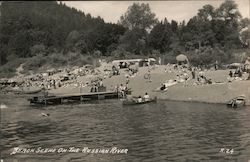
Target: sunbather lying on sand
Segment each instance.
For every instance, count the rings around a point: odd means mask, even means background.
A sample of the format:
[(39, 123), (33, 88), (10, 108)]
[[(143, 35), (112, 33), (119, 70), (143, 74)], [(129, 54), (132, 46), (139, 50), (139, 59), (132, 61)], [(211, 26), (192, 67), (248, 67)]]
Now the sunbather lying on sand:
[(168, 87), (175, 85), (178, 83), (176, 80), (168, 80), (167, 82), (162, 84), (160, 88), (159, 86), (155, 91), (167, 91)]

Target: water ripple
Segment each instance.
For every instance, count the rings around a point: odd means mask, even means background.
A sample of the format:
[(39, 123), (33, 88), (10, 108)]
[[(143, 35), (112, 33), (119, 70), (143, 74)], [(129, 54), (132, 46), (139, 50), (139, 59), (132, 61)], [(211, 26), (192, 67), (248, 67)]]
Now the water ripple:
[[(2, 120), (2, 131), (1, 148), (3, 148), (2, 157), (9, 160), (18, 158), (24, 161), (61, 161), (65, 162), (92, 161), (156, 161), (184, 161), (213, 161), (211, 162), (236, 161), (247, 162), (250, 158), (250, 112), (249, 108), (238, 110), (229, 109), (222, 105), (213, 105), (193, 103), (182, 103), (166, 101), (160, 101), (156, 104), (123, 107), (120, 102), (114, 101), (94, 104), (63, 105), (38, 108), (34, 108), (26, 105), (22, 99), (18, 98), (19, 107), (12, 106), (1, 114)], [(100, 154), (85, 154), (75, 153), (44, 155), (9, 156), (9, 153), (12, 148), (17, 146), (34, 147), (71, 147), (110, 148), (115, 146), (121, 148), (125, 148), (129, 149), (129, 153), (124, 155)], [(226, 148), (235, 149), (232, 155), (219, 152), (221, 148)], [(50, 117), (45, 118), (38, 115), (42, 112), (50, 113)], [(5, 98), (5, 103), (10, 103), (10, 98)]]

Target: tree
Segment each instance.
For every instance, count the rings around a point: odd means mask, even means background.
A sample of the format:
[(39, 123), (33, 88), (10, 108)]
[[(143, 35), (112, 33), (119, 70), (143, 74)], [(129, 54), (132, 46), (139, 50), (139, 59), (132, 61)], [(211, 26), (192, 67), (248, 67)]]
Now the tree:
[(172, 20), (171, 23), (171, 29), (175, 34), (177, 32), (178, 28), (178, 23), (174, 20)]
[(209, 5), (204, 5), (202, 9), (200, 9), (199, 8), (198, 17), (201, 21), (210, 21), (214, 19), (215, 15), (215, 11), (213, 6)]
[(153, 49), (161, 51), (159, 52), (164, 52), (164, 47), (163, 49), (164, 43), (163, 41), (164, 37), (163, 39), (164, 35), (163, 37), (164, 26), (162, 22), (161, 22), (157, 24), (156, 24), (152, 30), (151, 31), (148, 38), (149, 44), (149, 46)]
[(215, 12), (216, 18), (215, 17), (214, 28), (220, 29), (216, 31), (215, 30), (216, 36), (219, 36), (219, 40), (218, 40), (221, 44), (221, 45), (231, 49), (233, 48), (237, 48), (241, 47), (241, 43), (239, 34), (240, 28), (240, 24), (242, 16), (238, 10), (238, 6), (237, 5), (234, 1), (230, 0), (228, 0), (223, 3), (220, 6)]
[(150, 47), (151, 47), (156, 50), (160, 50), (160, 52), (165, 53), (163, 52), (168, 52), (170, 49), (171, 39), (174, 34), (177, 30), (177, 25), (172, 21), (171, 25), (166, 18), (162, 24), (162, 22), (157, 24), (152, 30), (149, 35), (149, 43)]
[(131, 30), (135, 29), (136, 28), (146, 30), (150, 29), (154, 26), (157, 21), (156, 17), (155, 19), (155, 14), (151, 12), (151, 10), (149, 6), (149, 4), (143, 4), (145, 3), (140, 4), (138, 3), (134, 3), (132, 6), (128, 7), (128, 9), (126, 13), (120, 17), (120, 19), (119, 23), (123, 25), (125, 27)]
[(146, 50), (146, 40), (147, 35), (146, 31), (141, 29), (135, 28), (136, 29), (126, 31), (122, 37), (120, 39), (120, 44), (119, 46), (129, 52), (136, 54), (145, 54)]
[(216, 11), (216, 15), (218, 20), (219, 19), (223, 20), (227, 22), (236, 23), (236, 21), (240, 19), (242, 17), (238, 9), (238, 5), (232, 0), (228, 0), (226, 1), (220, 5), (220, 6)]
[(71, 31), (68, 35), (66, 41), (66, 45), (68, 50), (72, 50), (75, 45), (78, 41), (80, 37), (80, 33), (78, 31), (74, 30), (75, 31)]

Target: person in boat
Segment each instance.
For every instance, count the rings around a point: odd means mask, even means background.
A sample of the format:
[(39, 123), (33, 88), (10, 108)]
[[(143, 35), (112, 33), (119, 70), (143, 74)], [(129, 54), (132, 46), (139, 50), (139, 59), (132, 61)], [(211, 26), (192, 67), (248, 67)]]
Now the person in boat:
[(138, 103), (141, 103), (142, 101), (142, 97), (140, 95), (137, 100)]
[(146, 92), (143, 98), (145, 102), (146, 101), (149, 101), (150, 98), (147, 92)]

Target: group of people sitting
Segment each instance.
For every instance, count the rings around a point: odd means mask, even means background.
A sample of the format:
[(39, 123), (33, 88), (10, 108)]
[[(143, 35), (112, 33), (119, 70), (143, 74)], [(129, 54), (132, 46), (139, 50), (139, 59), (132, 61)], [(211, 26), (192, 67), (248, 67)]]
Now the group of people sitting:
[(113, 64), (112, 69), (112, 75), (119, 75), (120, 73), (118, 68), (116, 68)]
[(102, 89), (105, 89), (103, 83), (102, 79), (98, 79), (100, 80), (93, 82), (92, 86), (90, 90), (90, 92), (98, 92), (105, 91)]
[(200, 84), (212, 84), (212, 80), (211, 79), (207, 79), (207, 77), (203, 75), (199, 77), (197, 77), (197, 82), (195, 83)]
[(241, 68), (237, 68), (234, 73), (230, 70), (229, 72), (229, 76), (232, 77), (242, 77), (242, 73), (243, 73)]

